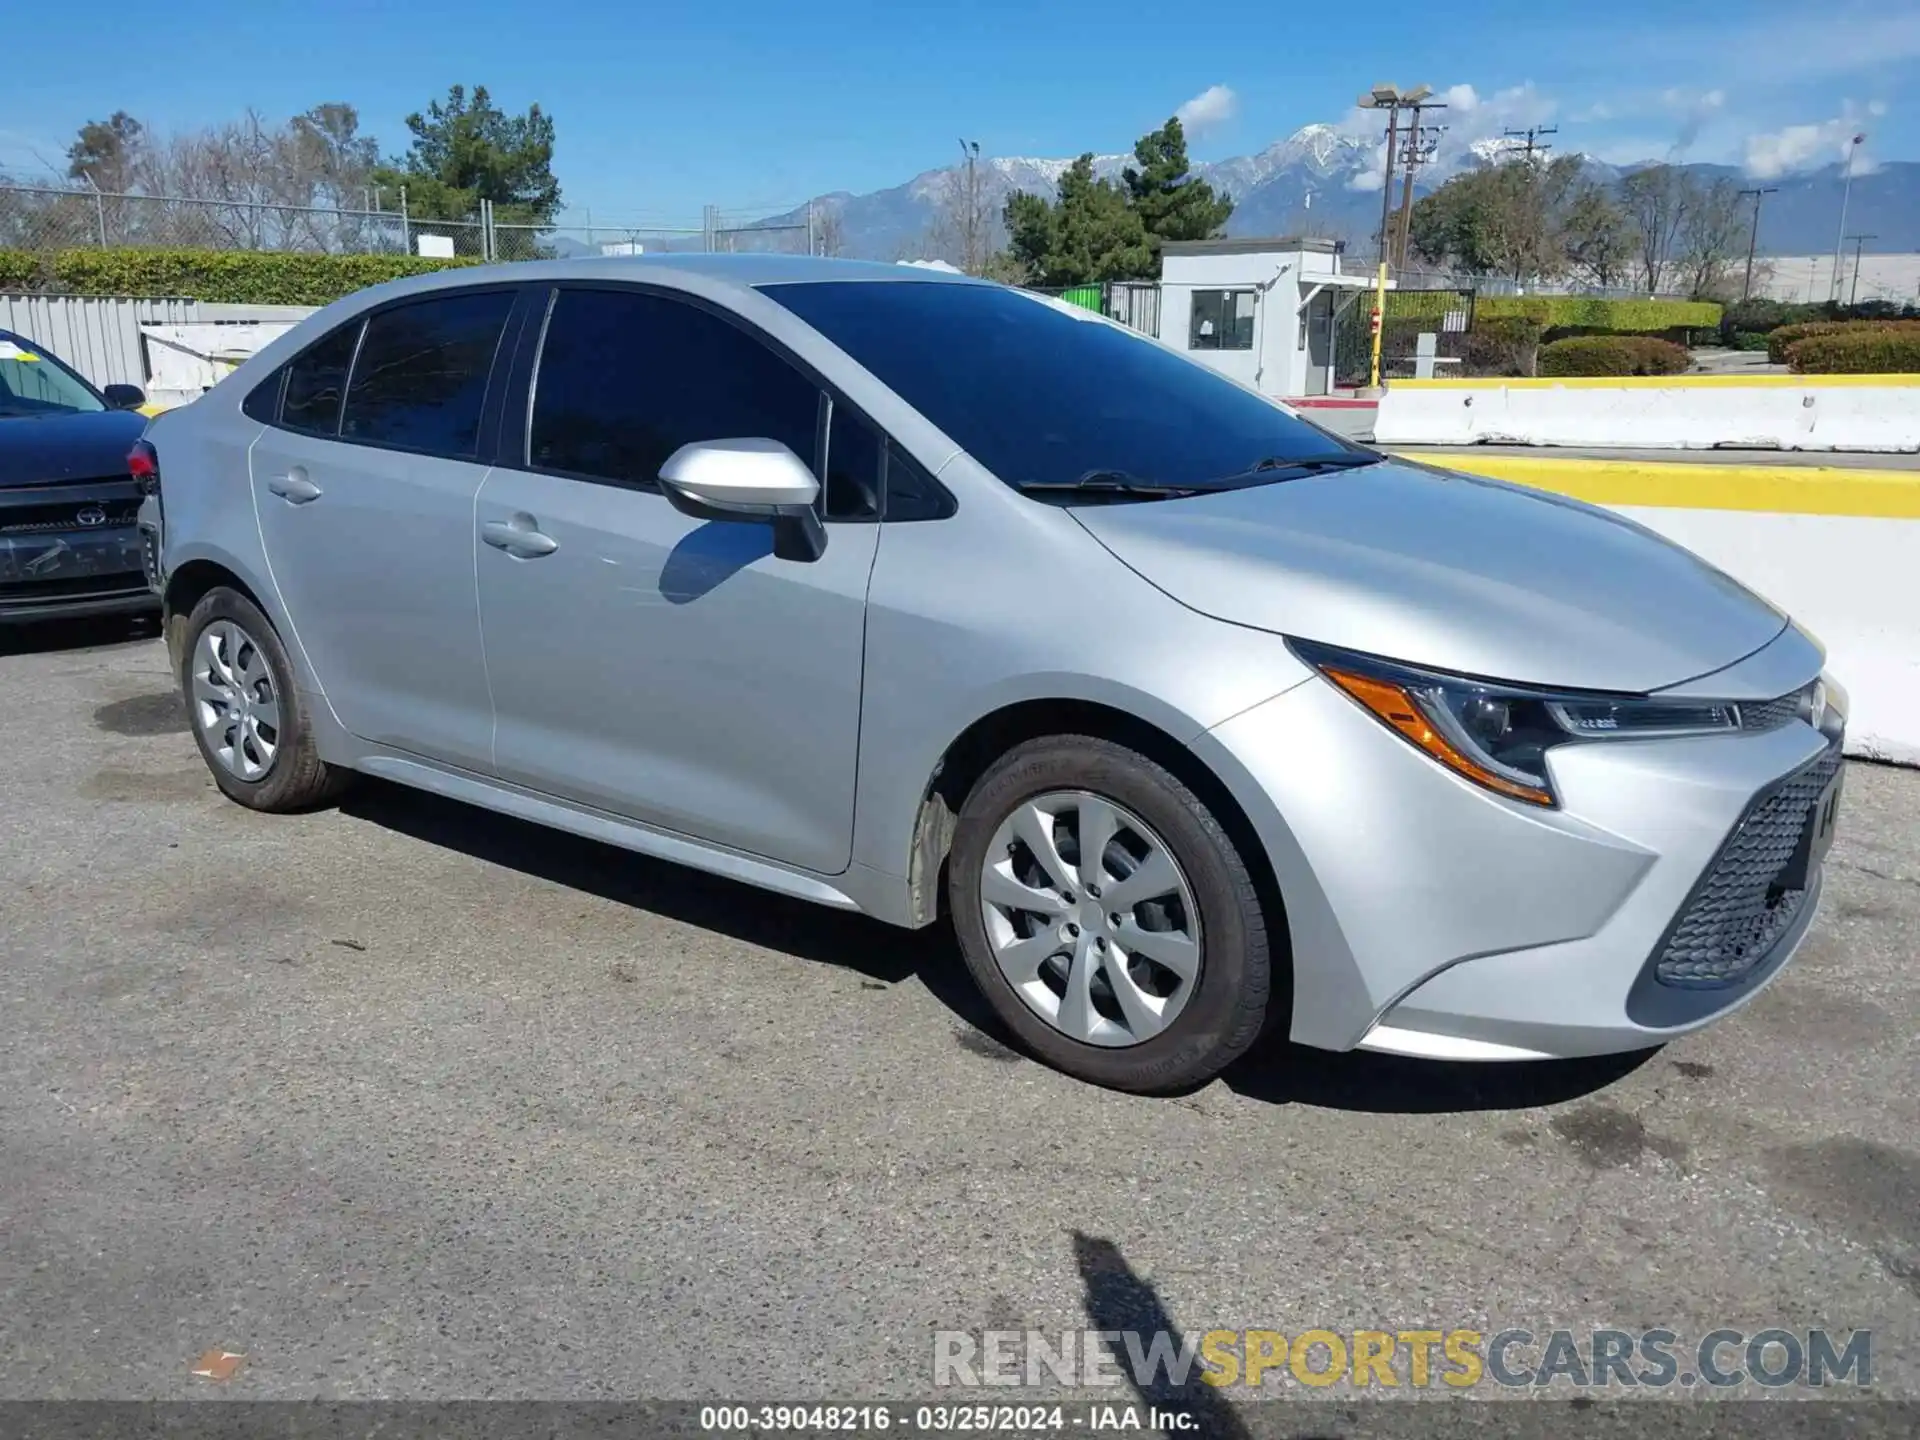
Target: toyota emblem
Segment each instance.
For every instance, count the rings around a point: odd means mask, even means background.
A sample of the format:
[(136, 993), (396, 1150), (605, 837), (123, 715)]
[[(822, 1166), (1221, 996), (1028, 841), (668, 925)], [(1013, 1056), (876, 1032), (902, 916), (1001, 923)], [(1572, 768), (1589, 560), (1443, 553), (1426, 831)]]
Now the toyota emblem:
[(77, 523), (83, 527), (96, 527), (105, 523), (108, 518), (106, 510), (98, 505), (89, 505), (79, 510), (76, 516)]

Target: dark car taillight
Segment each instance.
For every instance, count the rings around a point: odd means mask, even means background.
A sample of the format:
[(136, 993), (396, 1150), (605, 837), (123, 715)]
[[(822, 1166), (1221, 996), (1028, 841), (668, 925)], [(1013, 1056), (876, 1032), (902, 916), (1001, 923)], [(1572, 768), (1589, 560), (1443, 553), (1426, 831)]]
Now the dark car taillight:
[(158, 495), (160, 487), (160, 473), (155, 449), (148, 440), (142, 439), (135, 443), (127, 458), (128, 471), (137, 484), (142, 495)]

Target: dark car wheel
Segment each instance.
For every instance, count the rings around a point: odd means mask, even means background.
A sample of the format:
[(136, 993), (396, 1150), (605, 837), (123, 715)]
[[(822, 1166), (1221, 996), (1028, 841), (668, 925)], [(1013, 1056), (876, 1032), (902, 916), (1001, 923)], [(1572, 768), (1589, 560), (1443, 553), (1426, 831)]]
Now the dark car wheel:
[(982, 777), (961, 808), (949, 862), (949, 905), (967, 966), (1001, 1019), (1036, 1056), (1077, 1077), (1126, 1091), (1157, 1092), (1187, 1088), (1212, 1078), (1251, 1046), (1262, 1031), (1271, 988), (1267, 927), (1255, 885), (1235, 845), (1206, 805), (1167, 769), (1129, 748), (1090, 736), (1054, 736), (1027, 742), (1010, 751)]
[(210, 591), (196, 604), (186, 623), (180, 679), (194, 737), (220, 789), (233, 800), (256, 810), (279, 812), (301, 810), (331, 799), (342, 787), (349, 773), (321, 762), (288, 657), (276, 632), (257, 606), (232, 588), (220, 587)]

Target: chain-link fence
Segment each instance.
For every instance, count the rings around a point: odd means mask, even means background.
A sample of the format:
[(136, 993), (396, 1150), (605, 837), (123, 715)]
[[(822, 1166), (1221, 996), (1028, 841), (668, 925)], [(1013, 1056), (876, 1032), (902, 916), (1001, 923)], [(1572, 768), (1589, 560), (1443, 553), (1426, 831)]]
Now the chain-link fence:
[(393, 212), (293, 206), (278, 203), (124, 194), (46, 187), (0, 186), (0, 248), (39, 250), (126, 246), (295, 251), (315, 253), (405, 253), (409, 248), (405, 215)]
[(472, 219), (442, 220), (410, 215), (405, 208), (365, 210), (294, 206), (278, 203), (98, 192), (89, 189), (0, 185), (0, 248), (46, 251), (75, 248), (158, 247), (334, 253), (446, 253), (486, 261), (513, 261), (604, 254), (705, 251), (809, 254), (821, 248), (822, 238), (812, 205), (772, 213), (706, 207), (696, 223), (645, 220), (595, 224), (590, 212), (563, 215), (550, 225), (499, 222), (486, 202)]

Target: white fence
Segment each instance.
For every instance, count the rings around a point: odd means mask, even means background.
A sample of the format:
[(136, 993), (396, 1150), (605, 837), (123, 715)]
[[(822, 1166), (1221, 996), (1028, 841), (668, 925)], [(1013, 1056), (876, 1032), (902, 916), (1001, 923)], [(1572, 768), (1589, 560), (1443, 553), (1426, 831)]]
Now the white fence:
[(312, 312), (312, 306), (217, 305), (176, 298), (79, 297), (0, 293), (0, 329), (19, 334), (64, 360), (99, 389), (109, 384), (133, 384), (148, 391), (150, 399), (162, 405), (183, 404), (208, 388), (235, 363)]

